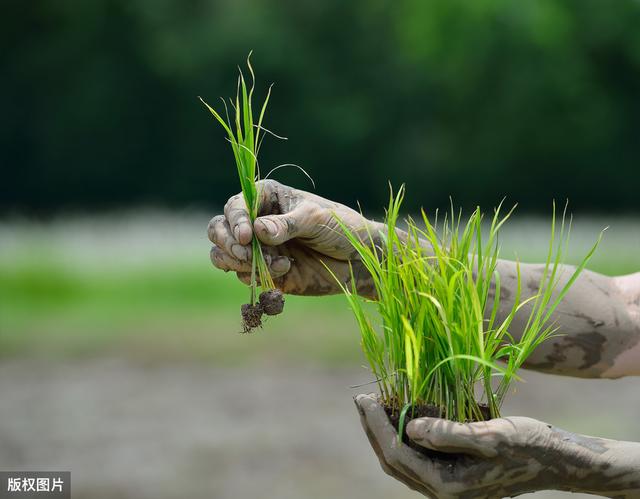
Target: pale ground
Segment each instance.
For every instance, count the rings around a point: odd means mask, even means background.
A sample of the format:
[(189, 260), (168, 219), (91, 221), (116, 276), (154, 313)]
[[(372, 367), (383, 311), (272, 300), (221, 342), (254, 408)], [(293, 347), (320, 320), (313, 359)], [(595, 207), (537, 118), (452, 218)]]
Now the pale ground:
[[(61, 363), (9, 360), (0, 364), (0, 469), (53, 469), (72, 470), (73, 498), (94, 499), (198, 498), (239, 499), (260, 497), (281, 499), (330, 498), (373, 499), (418, 497), (414, 493), (382, 473), (361, 429), (348, 386), (367, 379), (363, 371), (269, 366), (242, 369), (176, 364), (156, 366), (135, 365), (115, 358)], [(507, 401), (506, 414), (525, 414), (577, 431), (617, 438), (640, 440), (638, 379), (588, 381), (526, 373), (527, 382)], [(538, 498), (570, 497), (560, 492), (547, 492), (526, 496)]]

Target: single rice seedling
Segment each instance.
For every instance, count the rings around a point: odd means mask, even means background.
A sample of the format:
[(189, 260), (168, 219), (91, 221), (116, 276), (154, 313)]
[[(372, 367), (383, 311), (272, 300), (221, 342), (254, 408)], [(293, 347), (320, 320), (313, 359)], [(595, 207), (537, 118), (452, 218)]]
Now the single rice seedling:
[[(248, 54), (247, 65), (251, 78), (251, 84), (249, 88), (241, 70), (240, 69), (235, 100), (229, 99), (229, 103), (233, 111), (233, 122), (230, 118), (226, 102), (222, 99), (225, 111), (224, 117), (200, 98), (202, 102), (224, 129), (232, 149), (244, 198), (252, 225), (259, 213), (260, 194), (257, 182), (260, 178), (258, 155), (266, 130), (262, 124), (271, 93), (271, 86), (269, 89), (255, 121), (255, 117), (252, 103), (255, 84), (255, 75)], [(243, 332), (249, 332), (262, 325), (262, 314), (276, 315), (282, 312), (284, 304), (283, 294), (275, 286), (258, 239), (253, 236), (252, 243), (251, 282), (250, 287), (250, 302), (241, 306)], [(263, 290), (258, 298), (257, 294), (258, 285)]]
[[(485, 229), (479, 207), (464, 224), (461, 212), (449, 211), (439, 226), (437, 214), (433, 223), (423, 211), (421, 224), (410, 218), (406, 219), (406, 230), (401, 230), (399, 217), (404, 191), (402, 187), (390, 200), (386, 213), (386, 229), (381, 233), (356, 234), (338, 220), (339, 225), (372, 277), (377, 297), (371, 301), (357, 296), (353, 274), (350, 284), (340, 283), (360, 328), (362, 348), (380, 391), (380, 397), (401, 435), (405, 419), (427, 415), (462, 422), (484, 420), (500, 416), (500, 408), (512, 382), (518, 379), (517, 371), (539, 344), (558, 332), (550, 317), (596, 249), (599, 238), (563, 286), (559, 285), (562, 257), (568, 242), (570, 224), (565, 221), (566, 207), (558, 228), (554, 204), (549, 247), (537, 294), (522, 299), (520, 265), (515, 263), (515, 289), (511, 288), (511, 301), (507, 306), (501, 295), (501, 276), (497, 270), (499, 254), (498, 234), (514, 209), (503, 214), (499, 205)], [(515, 314), (527, 314), (526, 325), (518, 339), (509, 332)], [(508, 310), (500, 312), (501, 303)]]

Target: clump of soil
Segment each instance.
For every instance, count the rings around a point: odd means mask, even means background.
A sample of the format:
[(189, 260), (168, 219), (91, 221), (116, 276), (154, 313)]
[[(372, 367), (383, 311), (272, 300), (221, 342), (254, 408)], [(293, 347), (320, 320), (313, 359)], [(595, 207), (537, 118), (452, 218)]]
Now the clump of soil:
[(254, 305), (246, 303), (248, 304), (242, 304), (241, 309), (243, 332), (246, 333), (252, 332), (254, 329), (262, 326), (262, 319), (263, 312), (262, 308), (259, 303)]
[[(407, 410), (405, 417), (402, 438), (403, 443), (420, 453), (430, 458), (453, 463), (457, 462), (463, 455), (441, 452), (425, 448), (412, 441), (408, 436), (406, 432), (407, 425), (411, 420), (423, 417), (444, 418), (444, 411), (439, 407), (432, 404), (421, 404)], [(396, 408), (386, 405), (385, 404), (384, 408), (394, 428), (398, 430), (400, 415), (400, 411)], [(479, 406), (483, 416), (483, 420), (487, 420), (491, 419), (489, 407), (481, 403)]]
[(263, 314), (272, 316), (282, 313), (284, 306), (284, 297), (282, 291), (275, 289), (271, 289), (263, 292), (259, 295), (259, 301), (255, 304), (243, 304), (241, 307), (242, 325), (244, 333), (250, 333), (255, 329), (262, 326), (262, 318)]
[(264, 313), (271, 316), (275, 315), (279, 315), (283, 310), (285, 301), (283, 293), (277, 289), (271, 289), (261, 293), (259, 297), (259, 303)]

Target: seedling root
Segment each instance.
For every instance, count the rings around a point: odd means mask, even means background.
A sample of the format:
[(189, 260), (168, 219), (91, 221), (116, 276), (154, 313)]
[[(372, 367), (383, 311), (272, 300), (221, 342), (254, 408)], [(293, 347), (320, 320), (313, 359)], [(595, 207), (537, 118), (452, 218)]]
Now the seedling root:
[(255, 329), (262, 326), (262, 321), (263, 309), (259, 303), (254, 305), (246, 303), (241, 306), (242, 324), (244, 333), (250, 333)]
[(275, 289), (270, 289), (261, 293), (258, 302), (254, 304), (247, 303), (241, 306), (241, 310), (243, 333), (250, 333), (255, 329), (262, 326), (262, 316), (265, 314), (270, 316), (282, 313), (284, 306), (284, 296), (281, 290)]

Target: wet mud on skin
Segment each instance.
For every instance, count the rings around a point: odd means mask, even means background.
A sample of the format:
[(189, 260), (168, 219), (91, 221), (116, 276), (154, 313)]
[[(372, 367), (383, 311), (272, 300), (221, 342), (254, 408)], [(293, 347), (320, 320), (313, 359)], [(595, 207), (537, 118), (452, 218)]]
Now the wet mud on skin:
[[(618, 357), (640, 342), (640, 314), (634, 313), (633, 300), (640, 294), (639, 285), (631, 282), (632, 278), (610, 278), (585, 269), (553, 315), (552, 320), (559, 333), (541, 344), (525, 363), (527, 368), (548, 372), (588, 378), (601, 376), (614, 366)], [(523, 291), (522, 299), (527, 299), (537, 291), (544, 266), (537, 264), (521, 264)], [(511, 304), (503, 290), (516, 288), (516, 278), (511, 272), (509, 262), (500, 261), (498, 265), (500, 274), (504, 277), (501, 288), (501, 304), (498, 318), (509, 312)], [(511, 331), (516, 337), (524, 327), (522, 318), (531, 308), (526, 305), (520, 316), (516, 316)], [(561, 273), (558, 287), (562, 287), (572, 273), (572, 267), (565, 267)], [(622, 292), (619, 288), (619, 279), (628, 279), (627, 289)]]
[(599, 439), (586, 437), (582, 435), (577, 434), (552, 426), (551, 429), (556, 437), (564, 442), (569, 442), (580, 446), (593, 453), (602, 454), (606, 452), (607, 448)]
[(579, 333), (574, 336), (570, 336), (562, 337), (556, 340), (548, 340), (552, 351), (546, 355), (546, 362), (538, 363), (528, 363), (529, 367), (534, 367), (541, 370), (553, 370), (570, 360), (572, 365), (578, 364), (578, 370), (586, 370), (598, 364), (602, 359), (602, 355), (606, 339), (602, 334), (595, 332), (591, 333)]

